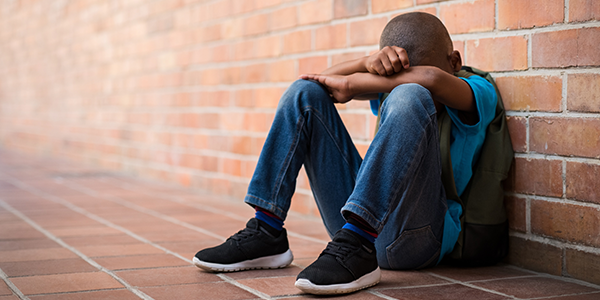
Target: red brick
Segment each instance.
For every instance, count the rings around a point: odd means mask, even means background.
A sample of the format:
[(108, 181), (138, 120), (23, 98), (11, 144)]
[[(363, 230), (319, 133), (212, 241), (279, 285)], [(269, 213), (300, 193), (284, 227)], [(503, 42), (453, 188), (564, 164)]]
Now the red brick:
[(594, 118), (573, 119), (569, 118), (543, 118), (535, 117), (530, 119), (530, 150), (542, 153), (563, 155), (567, 156), (600, 157), (600, 118)]
[(596, 165), (584, 163), (572, 162), (567, 162), (566, 177), (566, 194), (567, 198), (572, 198), (585, 201), (589, 201), (597, 203), (600, 203), (600, 185), (597, 184), (600, 177), (600, 165)]
[(532, 65), (537, 68), (552, 67), (587, 66), (596, 66), (600, 64), (600, 51), (597, 51), (597, 47), (600, 42), (600, 28), (583, 28), (550, 32), (543, 32), (532, 35)]
[(311, 0), (303, 3), (299, 5), (299, 12), (298, 17), (299, 25), (304, 25), (309, 24), (320, 23), (332, 20), (333, 14), (333, 5), (332, 0)]
[(473, 32), (490, 31), (494, 29), (495, 11), (495, 7), (494, 0), (476, 0), (471, 2), (442, 4), (440, 7), (440, 18), (446, 26), (450, 34)]
[(507, 123), (512, 145), (515, 152), (525, 152), (527, 149), (527, 119), (523, 117), (516, 117), (510, 116), (512, 117), (507, 117)]
[(505, 107), (508, 110), (543, 111), (551, 111), (556, 112), (561, 111), (562, 91), (562, 78), (558, 76), (518, 76), (514, 77), (500, 77), (495, 79), (502, 96)]
[(256, 43), (252, 40), (244, 40), (236, 44), (233, 44), (233, 59), (236, 60), (247, 60), (253, 58), (255, 54), (255, 49)]
[(533, 159), (529, 160), (524, 158), (515, 158), (513, 173), (509, 183), (511, 184), (514, 191), (518, 193), (542, 195), (559, 197), (562, 196), (562, 162), (558, 160), (553, 160)]
[(453, 46), (454, 50), (458, 50), (461, 54), (461, 56), (464, 52), (465, 42), (463, 41), (451, 41), (453, 42)]
[(311, 57), (303, 58), (299, 60), (299, 74), (316, 74), (320, 73), (327, 68), (327, 56), (318, 56), (316, 57)]
[(509, 244), (510, 244), (507, 262), (514, 265), (535, 271), (542, 272), (554, 275), (562, 275), (562, 264), (563, 258), (562, 253), (562, 249), (551, 245), (523, 239), (515, 237), (510, 237)]
[(566, 272), (571, 276), (578, 279), (597, 284), (600, 284), (600, 255), (571, 249), (566, 249)]
[(569, 0), (569, 22), (580, 22), (592, 20), (600, 20), (600, 7), (596, 0)]
[(269, 37), (260, 38), (255, 40), (255, 58), (274, 57), (280, 56), (282, 51), (281, 42), (281, 36), (267, 36)]
[(560, 239), (565, 241), (584, 244), (597, 247), (600, 246), (600, 209), (590, 207), (531, 199), (531, 227), (533, 233), (539, 234)]
[(242, 78), (241, 82), (244, 83), (256, 83), (265, 82), (266, 80), (267, 73), (265, 72), (266, 68), (266, 64), (262, 63), (261, 64), (257, 64), (249, 65), (246, 66), (241, 68), (242, 70)]
[(266, 14), (258, 14), (245, 18), (243, 23), (244, 29), (244, 36), (260, 34), (267, 32), (269, 28), (269, 16)]
[(569, 74), (567, 80), (567, 108), (571, 111), (594, 112), (600, 112), (600, 74)]
[(237, 38), (242, 36), (244, 31), (244, 19), (240, 18), (234, 18), (232, 19), (228, 19), (226, 22), (225, 21), (221, 27), (222, 34), (221, 34), (223, 39), (228, 39)]
[(411, 0), (371, 0), (372, 4), (372, 9), (373, 13), (379, 13), (394, 10), (405, 8), (413, 6), (413, 1)]
[(297, 12), (297, 6), (289, 6), (276, 10), (271, 13), (271, 30), (277, 30), (289, 28), (296, 26), (298, 21)]
[(365, 15), (368, 13), (368, 0), (334, 0), (334, 19), (344, 18), (356, 16)]
[(426, 4), (437, 2), (450, 1), (448, 0), (417, 0), (417, 5)]
[(336, 54), (332, 55), (332, 65), (335, 65), (340, 63), (343, 62), (356, 59), (361, 58), (365, 56), (365, 52), (350, 52), (348, 53)]
[(283, 40), (283, 53), (286, 54), (302, 52), (310, 51), (311, 47), (311, 43), (312, 35), (311, 30), (304, 30), (302, 31), (298, 31), (294, 32), (284, 35)]
[(17, 278), (11, 278), (11, 280), (25, 295), (51, 293), (69, 292), (90, 290), (107, 289), (123, 288), (123, 286), (108, 274), (101, 272), (94, 272), (92, 273), (78, 273), (19, 277)]
[(531, 0), (527, 1), (515, 0), (498, 0), (498, 29), (502, 30), (509, 29), (516, 29), (537, 27), (541, 27), (557, 23), (562, 23), (564, 18), (564, 0)]
[(383, 29), (387, 23), (387, 18), (379, 18), (375, 19), (372, 19), (354, 22), (350, 24), (350, 46), (373, 45), (378, 45), (380, 36)]
[(315, 34), (315, 46), (316, 50), (325, 50), (346, 47), (347, 43), (346, 36), (347, 29), (346, 31), (347, 25), (345, 24), (337, 24), (316, 29)]
[(276, 108), (280, 98), (284, 91), (284, 88), (263, 88), (255, 90), (255, 103), (256, 107), (265, 108)]
[(525, 37), (519, 36), (513, 37), (506, 37), (471, 40), (467, 41), (467, 47), (466, 64), (488, 71), (499, 71), (522, 70), (527, 69), (527, 41)]
[(368, 138), (369, 134), (367, 131), (367, 117), (365, 114), (351, 113), (341, 113), (340, 115), (348, 131), (353, 139), (364, 139)]
[(526, 220), (527, 210), (526, 199), (521, 197), (510, 196), (505, 197), (505, 202), (508, 218), (510, 229), (522, 232), (527, 232)]
[(268, 65), (268, 81), (273, 82), (292, 81), (296, 79), (298, 75), (296, 71), (296, 62), (293, 60), (277, 60)]
[(250, 112), (246, 114), (244, 127), (246, 131), (247, 130), (255, 132), (268, 132), (269, 128), (270, 128), (274, 118), (274, 113), (268, 113)]

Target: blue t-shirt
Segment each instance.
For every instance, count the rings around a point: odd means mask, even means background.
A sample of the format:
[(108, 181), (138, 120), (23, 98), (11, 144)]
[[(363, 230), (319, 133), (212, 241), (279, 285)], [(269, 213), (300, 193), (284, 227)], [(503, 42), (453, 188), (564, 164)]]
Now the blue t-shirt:
[[(478, 122), (473, 125), (468, 125), (463, 123), (458, 116), (458, 110), (446, 106), (449, 115), (452, 121), (451, 134), (451, 142), (450, 151), (455, 184), (459, 197), (463, 193), (473, 174), (473, 169), (478, 158), (486, 135), (486, 130), (488, 126), (494, 118), (497, 99), (494, 87), (486, 80), (479, 76), (471, 76), (470, 78), (460, 78), (468, 83), (472, 90), (476, 104), (478, 116)], [(460, 204), (452, 200), (447, 200), (448, 209), (445, 216), (440, 258), (439, 257), (438, 264), (445, 255), (451, 253), (457, 240), (461, 230), (460, 219), (462, 212), (462, 208)], [(371, 100), (371, 108), (376, 115), (380, 100)]]

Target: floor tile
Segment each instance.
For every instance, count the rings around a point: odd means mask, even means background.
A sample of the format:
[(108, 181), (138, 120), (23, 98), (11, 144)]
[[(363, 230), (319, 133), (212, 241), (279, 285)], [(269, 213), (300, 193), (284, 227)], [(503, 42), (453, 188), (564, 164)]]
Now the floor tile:
[(278, 298), (278, 300), (310, 299), (333, 300), (341, 299), (346, 300), (382, 300), (383, 298), (370, 293), (369, 289), (350, 294), (337, 296), (322, 296), (306, 294), (301, 294), (301, 296), (292, 297), (288, 298), (282, 297), (284, 298)]
[(250, 279), (238, 280), (238, 282), (251, 288), (259, 291), (273, 297), (276, 296), (282, 296), (302, 294), (303, 292), (297, 288), (296, 288), (294, 284), (296, 280), (296, 276), (291, 277), (276, 277), (264, 278)]
[(374, 287), (378, 289), (382, 288), (395, 287), (403, 287), (418, 286), (440, 284), (446, 284), (451, 282), (430, 275), (422, 272), (416, 271), (402, 271), (382, 270), (382, 274), (380, 283)]
[(526, 278), (510, 279), (503, 279), (481, 282), (473, 282), (472, 284), (485, 288), (521, 298), (528, 298), (554, 296), (597, 291), (597, 289), (548, 277), (524, 277)]
[(49, 248), (47, 249), (26, 249), (22, 250), (0, 251), (0, 262), (30, 261), (40, 260), (61, 259), (70, 258), (74, 258), (79, 257), (72, 252), (64, 248)]
[(508, 265), (501, 265), (485, 267), (469, 268), (464, 268), (447, 266), (443, 265), (430, 269), (426, 271), (436, 274), (447, 277), (452, 279), (466, 282), (476, 280), (482, 280), (506, 278), (513, 277), (528, 276), (535, 275), (535, 273), (528, 271), (507, 266)]
[(0, 280), (0, 295), (11, 295), (13, 294), (9, 287), (6, 284), (3, 280)]
[(110, 257), (94, 258), (95, 261), (102, 266), (110, 270), (138, 269), (145, 268), (170, 267), (179, 266), (186, 266), (190, 265), (191, 261), (184, 261), (172, 255), (166, 254), (157, 254), (153, 255), (137, 255), (118, 257)]
[(85, 255), (89, 257), (95, 257), (118, 256), (134, 255), (147, 254), (157, 254), (165, 252), (153, 246), (148, 244), (139, 243), (137, 244), (113, 245), (80, 246), (77, 249)]
[(44, 275), (36, 276), (11, 278), (11, 280), (25, 295), (70, 292), (91, 290), (110, 289), (121, 288), (125, 287), (109, 275), (102, 272), (94, 272), (92, 273), (77, 273), (50, 275)]
[(234, 300), (259, 299), (259, 297), (233, 285), (225, 282), (215, 282), (211, 283), (179, 285), (157, 287), (143, 288), (140, 290), (156, 300), (170, 300), (175, 299), (198, 300)]
[(0, 263), (0, 268), (10, 277), (18, 276), (41, 275), (45, 275), (67, 273), (77, 273), (98, 271), (96, 268), (80, 258), (73, 258), (71, 259), (60, 259), (54, 260), (32, 261), (8, 262)]
[(31, 249), (57, 248), (62, 248), (59, 244), (47, 238), (42, 238), (38, 239), (2, 240), (0, 240), (0, 251), (20, 250)]
[(251, 270), (240, 272), (235, 272), (224, 274), (233, 279), (237, 280), (254, 278), (275, 277), (297, 276), (302, 270), (301, 268), (294, 266), (287, 266), (289, 267), (278, 269)]
[(28, 297), (32, 300), (79, 300), (83, 299), (88, 300), (139, 300), (140, 298), (132, 292), (124, 289), (118, 290), (108, 290), (88, 292), (79, 292), (73, 293), (32, 296)]
[(213, 273), (205, 272), (194, 266), (185, 266), (187, 267), (163, 268), (143, 269), (137, 270), (117, 271), (115, 274), (126, 281), (133, 286), (144, 287), (170, 285), (186, 284), (223, 281)]
[(85, 226), (64, 228), (60, 228), (48, 229), (51, 233), (58, 237), (84, 236), (93, 236), (112, 235), (122, 233), (122, 232), (116, 229), (107, 226), (101, 225), (103, 226)]
[(563, 296), (556, 297), (540, 298), (537, 299), (546, 299), (551, 300), (549, 299), (556, 300), (596, 300), (600, 299), (600, 291), (598, 292), (590, 293), (577, 295)]
[(20, 300), (18, 299), (20, 298), (15, 295), (7, 295), (5, 296), (0, 296), (0, 300)]
[(444, 285), (432, 287), (409, 288), (378, 290), (378, 292), (391, 297), (404, 300), (428, 300), (432, 299), (439, 300), (474, 299), (481, 300), (491, 300), (510, 299), (510, 298), (461, 285), (457, 284), (453, 284), (449, 285)]
[(69, 237), (65, 237), (61, 238), (64, 242), (71, 246), (77, 247), (82, 246), (89, 246), (110, 245), (133, 244), (141, 243), (140, 241), (126, 234), (120, 233), (121, 234), (98, 236), (87, 236)]

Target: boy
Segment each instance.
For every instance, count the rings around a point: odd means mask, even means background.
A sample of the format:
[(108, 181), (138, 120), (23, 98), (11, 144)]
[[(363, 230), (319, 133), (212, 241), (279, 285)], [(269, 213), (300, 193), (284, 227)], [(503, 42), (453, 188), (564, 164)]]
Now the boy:
[[(336, 65), (317, 75), (303, 75), (282, 96), (273, 124), (263, 148), (245, 200), (256, 209), (256, 213), (247, 226), (219, 246), (199, 251), (193, 260), (198, 267), (212, 271), (233, 271), (257, 268), (280, 268), (288, 265), (293, 260), (283, 223), (289, 207), (299, 169), (304, 165), (322, 218), (332, 240), (316, 261), (302, 271), (297, 277), (296, 286), (307, 293), (322, 294), (348, 293), (377, 284), (380, 278), (380, 267), (390, 269), (417, 269), (434, 266), (453, 249), (460, 231), (461, 205), (451, 200), (447, 200), (441, 178), (441, 165), (437, 114), (446, 109), (452, 120), (452, 142), (450, 150), (456, 188), (460, 196), (468, 183), (485, 137), (486, 128), (493, 118), (497, 100), (493, 86), (481, 77), (458, 78), (452, 74), (459, 71), (462, 64), (459, 52), (455, 51), (446, 28), (435, 16), (424, 13), (410, 13), (396, 17), (387, 24), (380, 39), (380, 51), (370, 56)], [(343, 103), (353, 99), (379, 99), (379, 129), (363, 160), (358, 153), (332, 102)], [(390, 93), (383, 100), (382, 93)]]

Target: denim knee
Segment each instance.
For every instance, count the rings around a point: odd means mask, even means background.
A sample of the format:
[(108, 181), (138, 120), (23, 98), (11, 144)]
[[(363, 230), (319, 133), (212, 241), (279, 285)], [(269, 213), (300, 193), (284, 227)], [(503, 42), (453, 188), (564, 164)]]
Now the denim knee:
[(301, 107), (312, 106), (317, 104), (325, 98), (329, 98), (329, 93), (324, 87), (315, 81), (309, 80), (298, 79), (290, 85), (280, 99), (278, 106), (278, 110), (291, 105), (295, 107), (298, 103)]
[(393, 116), (393, 118), (398, 117), (401, 119), (407, 116), (406, 114), (424, 113), (430, 116), (436, 114), (436, 110), (431, 93), (424, 87), (418, 84), (412, 83), (408, 84), (403, 84), (398, 86), (393, 89), (383, 103), (382, 112), (382, 118)]

